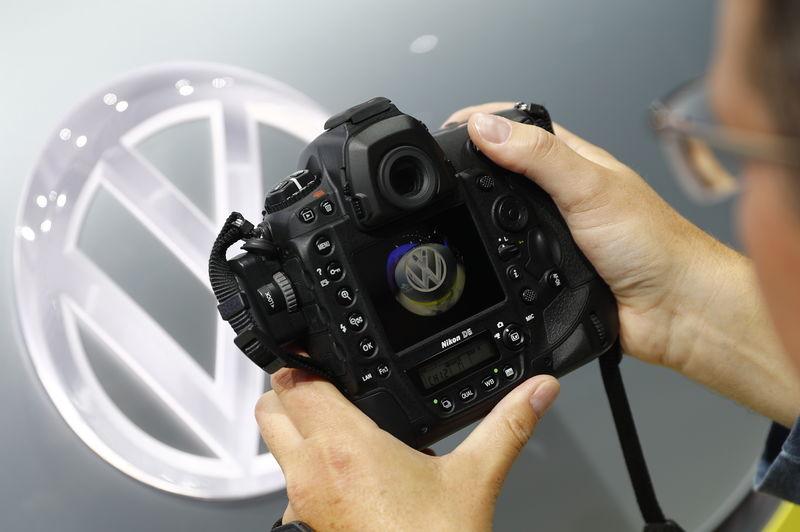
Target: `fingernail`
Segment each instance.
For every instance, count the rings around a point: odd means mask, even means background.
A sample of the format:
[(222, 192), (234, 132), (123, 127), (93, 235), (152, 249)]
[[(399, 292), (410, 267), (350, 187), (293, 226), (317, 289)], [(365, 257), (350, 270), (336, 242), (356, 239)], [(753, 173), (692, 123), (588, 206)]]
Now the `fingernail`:
[(530, 399), (530, 403), (538, 418), (541, 418), (545, 413), (558, 395), (560, 388), (558, 381), (554, 380), (548, 380), (538, 385)]
[(511, 134), (511, 124), (507, 119), (494, 115), (479, 113), (474, 115), (474, 123), (477, 131), (482, 138), (488, 142), (496, 144), (503, 144), (508, 140)]

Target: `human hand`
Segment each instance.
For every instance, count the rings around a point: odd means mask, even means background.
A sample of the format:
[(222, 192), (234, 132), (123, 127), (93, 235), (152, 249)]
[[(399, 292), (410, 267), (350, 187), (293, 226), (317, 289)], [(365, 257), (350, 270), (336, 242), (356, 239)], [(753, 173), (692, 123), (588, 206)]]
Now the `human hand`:
[(330, 530), (392, 530), (481, 531), (490, 530), (496, 498), (513, 462), (528, 440), (541, 417), (558, 394), (559, 382), (551, 376), (540, 375), (525, 381), (503, 398), (462, 443), (451, 453), (438, 457), (412, 449), (383, 430), (345, 398), (332, 384), (301, 370), (282, 369), (272, 376), (272, 390), (261, 396), (256, 408), (256, 417), (263, 437), (284, 472), (289, 502), (282, 522), (305, 521), (318, 532)]
[(451, 115), (447, 122), (468, 122), (468, 134), (482, 152), (499, 165), (528, 177), (550, 194), (566, 221), (577, 244), (612, 290), (618, 302), (622, 345), (625, 352), (645, 361), (680, 369), (691, 351), (693, 338), (684, 336), (682, 328), (674, 327), (674, 316), (680, 312), (702, 314), (702, 309), (718, 287), (707, 280), (709, 276), (689, 277), (687, 273), (697, 271), (715, 273), (731, 265), (732, 252), (678, 214), (636, 173), (604, 150), (555, 125), (555, 136), (538, 127), (521, 124), (488, 114), (513, 107), (511, 102), (497, 102), (463, 109)]

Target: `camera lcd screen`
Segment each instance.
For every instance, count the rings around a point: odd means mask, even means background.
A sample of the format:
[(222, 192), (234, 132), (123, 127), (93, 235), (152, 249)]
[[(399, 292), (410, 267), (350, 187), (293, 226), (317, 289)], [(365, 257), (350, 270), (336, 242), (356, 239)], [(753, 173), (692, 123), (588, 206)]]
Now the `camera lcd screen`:
[(363, 248), (354, 254), (355, 272), (372, 301), (392, 349), (398, 352), (439, 333), (502, 301), (504, 294), (468, 208), (461, 205), (438, 213), (424, 221), (409, 226), (375, 244)]
[(439, 356), (434, 360), (420, 367), (417, 371), (422, 386), (427, 391), (444, 383), (449, 382), (478, 365), (497, 357), (497, 352), (490, 341), (484, 337), (466, 343), (450, 350)]

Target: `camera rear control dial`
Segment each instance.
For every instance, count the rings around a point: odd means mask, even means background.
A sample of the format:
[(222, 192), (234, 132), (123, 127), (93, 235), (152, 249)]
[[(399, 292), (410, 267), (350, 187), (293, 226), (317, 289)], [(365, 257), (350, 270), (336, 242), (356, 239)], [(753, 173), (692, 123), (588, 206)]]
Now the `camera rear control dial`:
[[(316, 188), (320, 181), (319, 176), (308, 170), (305, 169), (294, 172), (270, 190), (267, 195), (265, 201), (265, 210), (270, 214), (281, 210), (291, 205), (307, 195)], [(306, 222), (310, 222), (314, 220), (302, 219)]]

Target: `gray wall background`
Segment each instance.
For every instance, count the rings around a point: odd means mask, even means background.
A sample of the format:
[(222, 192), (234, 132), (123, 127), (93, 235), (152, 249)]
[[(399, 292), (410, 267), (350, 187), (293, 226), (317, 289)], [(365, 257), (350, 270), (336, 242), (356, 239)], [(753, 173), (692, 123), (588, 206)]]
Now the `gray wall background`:
[[(645, 110), (650, 101), (681, 81), (704, 71), (712, 38), (713, 3), (709, 0), (676, 2), (537, 0), (368, 2), (351, 0), (336, 2), (203, 1), (65, 2), (34, 0), (0, 5), (0, 336), (3, 370), (0, 375), (0, 529), (14, 531), (265, 530), (284, 509), (285, 494), (230, 503), (206, 502), (165, 494), (127, 477), (96, 456), (63, 422), (35, 375), (16, 323), (11, 270), (11, 252), (16, 212), (23, 185), (57, 121), (86, 94), (124, 72), (154, 62), (188, 59), (228, 63), (259, 71), (303, 91), (332, 112), (381, 94), (435, 127), (457, 108), (486, 101), (527, 99), (547, 104), (556, 120), (615, 154), (642, 174), (676, 209), (725, 242), (736, 242), (731, 230), (730, 204), (708, 209), (691, 205), (676, 186), (646, 126)], [(497, 507), (496, 530), (637, 530), (639, 521), (595, 364), (564, 378), (562, 396), (514, 467)], [(628, 360), (624, 370), (643, 441), (665, 509), (689, 529), (709, 529), (746, 490), (767, 422), (763, 419), (669, 372)], [(422, 34), (437, 34), (440, 44), (428, 54), (411, 54), (408, 44)], [(271, 180), (294, 168), (294, 153), (285, 153), (273, 163)], [(437, 445), (443, 453), (464, 436), (460, 433)]]

